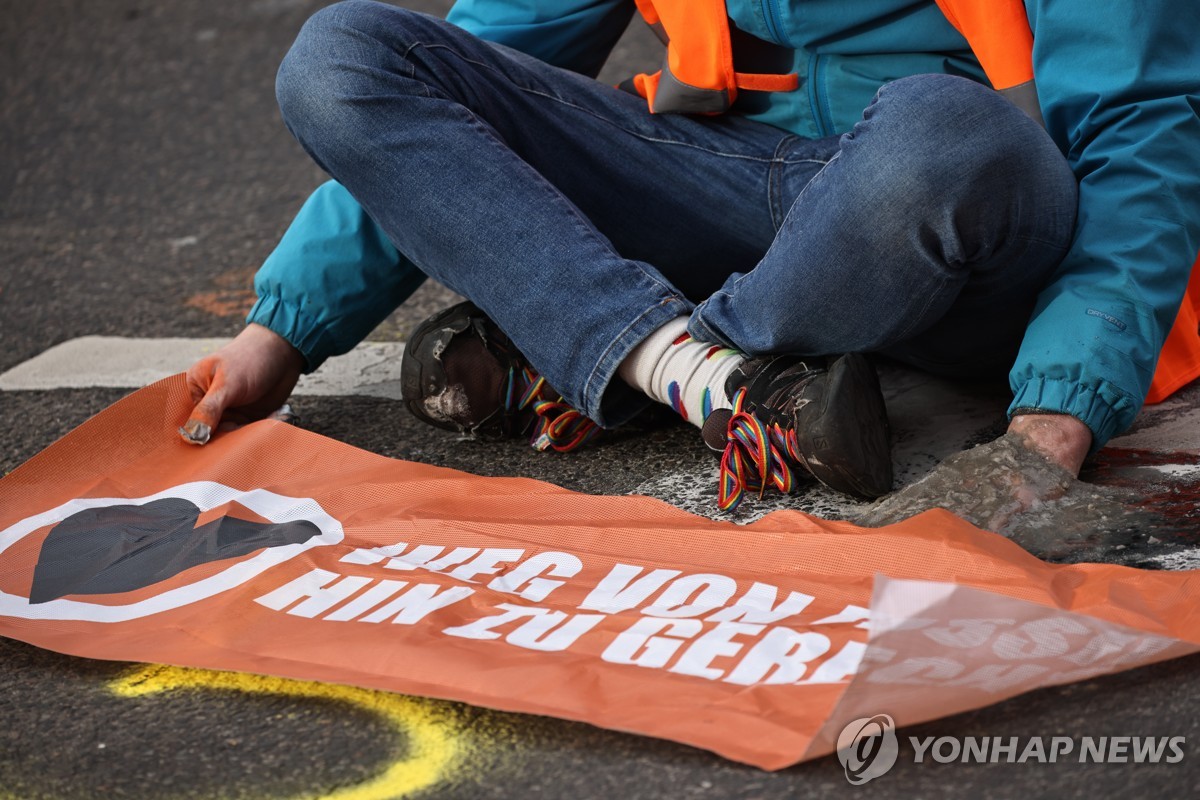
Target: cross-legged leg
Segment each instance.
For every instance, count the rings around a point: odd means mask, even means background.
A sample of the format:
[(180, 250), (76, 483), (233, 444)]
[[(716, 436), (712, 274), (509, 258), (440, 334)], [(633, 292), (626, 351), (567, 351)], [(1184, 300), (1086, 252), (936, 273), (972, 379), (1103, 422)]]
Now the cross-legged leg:
[(397, 246), (425, 272), (476, 302), (493, 318), (568, 401), (601, 422), (618, 423), (646, 401), (613, 377), (618, 364), (643, 338), (717, 289), (731, 272), (751, 269), (769, 246), (784, 211), (771, 201), (783, 168), (815, 173), (829, 156), (833, 141), (807, 152), (787, 133), (745, 120), (650, 116), (639, 98), (482, 41), (442, 21), (382, 4), (350, 1), (326, 8), (309, 21), (280, 69), (277, 91), (286, 123), (317, 162), (351, 191)]
[(954, 374), (1000, 374), (1011, 365), (1038, 292), (1067, 250), (1075, 224), (1076, 186), (1065, 160), (1042, 129), (995, 92), (965, 79), (922, 74), (886, 85), (852, 131), (841, 137), (836, 156), (816, 175), (785, 176), (785, 188), (795, 199), (769, 250), (753, 270), (735, 275), (696, 309), (689, 328), (697, 338), (725, 343), (750, 353), (792, 352), (806, 354), (882, 351), (929, 369)]
[[(281, 67), (277, 90), (286, 123), (315, 160), (350, 190), (398, 248), (422, 270), (478, 303), (568, 402), (603, 424), (619, 424), (646, 399), (614, 376), (628, 358), (657, 360), (675, 347), (699, 345), (660, 335), (686, 319), (693, 337), (747, 354), (882, 351), (949, 370), (995, 365), (1013, 352), (1039, 287), (1065, 251), (1073, 226), (1074, 182), (1061, 157), (1041, 130), (994, 92), (963, 79), (923, 75), (888, 84), (849, 134), (813, 142), (731, 114), (721, 118), (649, 115), (642, 100), (469, 35), (438, 19), (360, 0), (328, 7), (309, 21)], [(670, 397), (671, 370), (650, 369), (646, 386), (632, 369), (620, 374), (658, 400)]]

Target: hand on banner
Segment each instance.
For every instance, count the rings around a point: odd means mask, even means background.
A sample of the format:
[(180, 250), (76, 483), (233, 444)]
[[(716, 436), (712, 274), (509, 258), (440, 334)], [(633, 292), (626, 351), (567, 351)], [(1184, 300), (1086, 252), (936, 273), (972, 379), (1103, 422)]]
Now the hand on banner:
[(269, 329), (255, 324), (250, 324), (229, 344), (194, 364), (186, 373), (187, 384), (195, 406), (180, 433), (186, 442), (201, 445), (206, 444), (214, 431), (231, 429), (270, 416), (278, 411), (290, 395), (305, 365), (303, 356), (287, 341)]
[(924, 478), (880, 501), (855, 522), (862, 525), (881, 526), (905, 519), (932, 508), (945, 508), (981, 528), (1010, 537), (1037, 556), (1058, 559), (1079, 557), (1100, 548), (1112, 546), (1145, 524), (1115, 490), (1084, 483), (1076, 477), (1090, 443), (1090, 431), (1073, 418), (1032, 415), (1015, 418), (1005, 436), (950, 457)]

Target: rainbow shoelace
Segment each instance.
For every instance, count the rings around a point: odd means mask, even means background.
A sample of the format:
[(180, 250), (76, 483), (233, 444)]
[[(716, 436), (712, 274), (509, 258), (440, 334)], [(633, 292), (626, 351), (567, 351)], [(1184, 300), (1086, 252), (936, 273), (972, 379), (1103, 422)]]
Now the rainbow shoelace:
[(527, 366), (520, 368), (509, 368), (504, 399), (505, 412), (512, 413), (531, 408), (538, 418), (530, 442), (533, 448), (540, 451), (553, 450), (560, 452), (570, 452), (599, 436), (601, 429), (596, 423), (565, 402), (562, 397), (554, 393), (544, 378)]
[(743, 387), (736, 392), (733, 399), (732, 415), (728, 423), (725, 448), (721, 457), (718, 490), (718, 507), (725, 512), (736, 508), (747, 493), (757, 491), (760, 498), (768, 486), (773, 486), (783, 493), (790, 493), (795, 483), (795, 474), (790, 462), (803, 464), (794, 430), (786, 430), (777, 424), (766, 426), (752, 413), (745, 410), (747, 390)]
[[(725, 512), (736, 508), (748, 492), (757, 492), (760, 498), (769, 485), (784, 493), (790, 493), (795, 483), (795, 473), (790, 461), (802, 464), (795, 433), (776, 424), (766, 426), (751, 412), (745, 410), (747, 390), (741, 387), (734, 395), (732, 413), (726, 431), (726, 445), (721, 457), (718, 490), (718, 507)], [(536, 371), (527, 366), (508, 370), (504, 400), (505, 412), (512, 413), (531, 408), (538, 418), (530, 443), (538, 451), (570, 452), (596, 438), (602, 430), (595, 422), (565, 402)], [(705, 418), (712, 408), (705, 396)], [(673, 398), (672, 406), (679, 410), (683, 405)]]

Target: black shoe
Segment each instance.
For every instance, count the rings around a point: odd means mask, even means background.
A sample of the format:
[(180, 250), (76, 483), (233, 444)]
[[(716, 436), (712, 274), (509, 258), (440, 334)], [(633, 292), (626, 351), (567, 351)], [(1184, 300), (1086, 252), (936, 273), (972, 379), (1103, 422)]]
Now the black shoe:
[(768, 483), (786, 492), (791, 490), (794, 477), (792, 465), (798, 465), (824, 485), (841, 492), (872, 499), (891, 491), (893, 476), (890, 448), (890, 429), (877, 375), (867, 359), (859, 353), (827, 358), (767, 357), (747, 359), (727, 380), (726, 391), (734, 410), (718, 410), (711, 413), (702, 430), (705, 443), (722, 454), (718, 504), (723, 510), (736, 506), (747, 489), (761, 491)]
[(535, 449), (572, 450), (593, 438), (600, 431), (596, 424), (566, 403), (530, 365), (508, 337), (474, 303), (464, 302), (444, 310), (419, 324), (406, 344), (401, 367), (401, 395), (410, 411), (419, 419), (436, 427), (484, 438), (505, 438), (529, 436)]

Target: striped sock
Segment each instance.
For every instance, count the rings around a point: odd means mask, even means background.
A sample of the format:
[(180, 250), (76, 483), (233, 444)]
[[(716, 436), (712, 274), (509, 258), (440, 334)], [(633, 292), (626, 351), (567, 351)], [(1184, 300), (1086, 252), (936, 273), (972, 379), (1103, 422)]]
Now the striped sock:
[(727, 377), (746, 357), (736, 350), (694, 340), (687, 333), (687, 317), (681, 315), (655, 331), (633, 350), (618, 367), (618, 373), (622, 379), (654, 400), (669, 405), (686, 420), (700, 428), (713, 409), (732, 407), (724, 389)]

